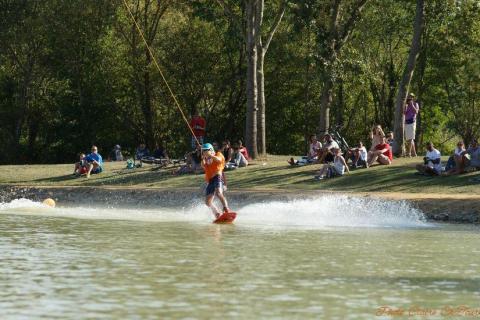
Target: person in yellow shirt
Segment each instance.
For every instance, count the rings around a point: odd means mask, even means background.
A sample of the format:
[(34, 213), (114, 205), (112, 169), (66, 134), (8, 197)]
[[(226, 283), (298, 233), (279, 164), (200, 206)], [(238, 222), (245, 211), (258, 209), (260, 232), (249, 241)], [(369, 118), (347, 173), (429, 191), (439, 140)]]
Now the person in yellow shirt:
[(225, 166), (225, 159), (222, 153), (218, 151), (216, 153), (211, 143), (206, 143), (202, 145), (202, 166), (205, 172), (205, 179), (208, 184), (206, 190), (206, 204), (212, 211), (217, 219), (221, 214), (221, 213), (212, 201), (216, 195), (223, 205), (223, 212), (229, 212), (227, 201), (223, 193), (223, 188), (224, 182), (222, 174)]

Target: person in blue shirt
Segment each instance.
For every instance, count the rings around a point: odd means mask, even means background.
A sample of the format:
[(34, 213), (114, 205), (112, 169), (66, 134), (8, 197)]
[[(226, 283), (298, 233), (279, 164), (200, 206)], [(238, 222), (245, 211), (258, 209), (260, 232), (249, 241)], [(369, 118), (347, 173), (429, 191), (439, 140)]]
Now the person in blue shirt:
[(91, 153), (87, 155), (84, 159), (87, 163), (87, 176), (85, 177), (89, 178), (91, 173), (92, 174), (97, 174), (102, 172), (103, 161), (102, 156), (98, 153), (98, 149), (96, 146), (92, 146), (91, 151)]

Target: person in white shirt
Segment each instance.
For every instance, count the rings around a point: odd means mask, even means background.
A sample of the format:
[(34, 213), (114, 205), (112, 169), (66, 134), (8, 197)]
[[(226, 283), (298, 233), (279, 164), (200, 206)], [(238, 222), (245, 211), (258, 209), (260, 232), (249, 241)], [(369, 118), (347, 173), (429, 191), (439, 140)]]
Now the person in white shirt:
[(348, 166), (346, 162), (341, 153), (341, 149), (337, 147), (332, 149), (334, 155), (333, 164), (329, 163), (328, 164), (324, 164), (318, 173), (314, 178), (314, 179), (318, 180), (322, 180), (326, 178), (332, 178), (338, 176), (343, 176), (345, 172), (350, 173)]
[(368, 154), (366, 149), (361, 140), (356, 148), (349, 149), (346, 160), (351, 159), (353, 168), (363, 167), (368, 168), (367, 157)]
[(309, 149), (307, 155), (298, 160), (293, 159), (295, 158), (289, 158), (291, 159), (287, 161), (290, 165), (304, 165), (316, 162), (318, 158), (318, 152), (322, 149), (322, 145), (317, 139), (316, 135), (311, 135), (309, 138)]
[(322, 149), (319, 150), (318, 155), (318, 163), (326, 163), (333, 162), (334, 160), (335, 155), (334, 153), (334, 149), (339, 149), (339, 147), (338, 143), (334, 140), (330, 134), (325, 134), (324, 138), (325, 142)]
[(455, 148), (454, 152), (449, 158), (446, 165), (445, 172), (446, 175), (457, 174), (461, 173), (460, 172), (460, 168), (457, 168), (457, 164), (461, 162), (464, 152), (466, 151), (464, 142), (463, 141), (459, 141), (456, 148)]
[(426, 156), (423, 164), (419, 164), (415, 167), (421, 173), (427, 175), (440, 175), (442, 171), (441, 154), (439, 150), (435, 149), (432, 143), (428, 142), (426, 145), (427, 151)]

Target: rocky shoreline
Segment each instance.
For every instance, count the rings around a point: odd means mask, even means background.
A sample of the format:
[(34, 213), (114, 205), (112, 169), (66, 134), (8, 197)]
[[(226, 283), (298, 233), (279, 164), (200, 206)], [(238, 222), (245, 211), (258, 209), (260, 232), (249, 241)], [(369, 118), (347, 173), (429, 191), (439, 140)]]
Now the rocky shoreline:
[[(23, 198), (40, 201), (46, 198), (52, 198), (61, 206), (123, 207), (132, 208), (146, 208), (158, 206), (169, 207), (183, 207), (195, 204), (203, 201), (203, 195), (200, 189), (196, 188), (189, 189), (171, 190), (155, 188), (119, 187), (40, 187), (1, 185), (0, 190), (0, 202), (9, 202), (15, 199)], [(382, 198), (391, 201), (405, 201), (423, 212), (428, 220), (458, 223), (480, 223), (480, 197), (474, 196), (449, 196), (430, 194), (426, 195), (378, 193), (374, 195), (369, 194), (353, 193), (330, 192), (327, 194), (340, 194), (355, 197)], [(297, 199), (307, 199), (325, 195), (325, 192), (305, 192), (269, 191), (242, 191), (228, 191), (228, 197), (232, 205), (269, 201), (285, 201)]]

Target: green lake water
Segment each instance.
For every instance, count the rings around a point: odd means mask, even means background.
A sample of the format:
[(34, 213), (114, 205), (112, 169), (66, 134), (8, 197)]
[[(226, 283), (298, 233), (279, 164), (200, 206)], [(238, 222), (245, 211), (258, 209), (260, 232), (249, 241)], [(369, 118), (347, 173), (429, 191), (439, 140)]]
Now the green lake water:
[(480, 232), (476, 226), (425, 223), (421, 213), (402, 203), (344, 198), (325, 199), (255, 204), (238, 209), (239, 217), (234, 225), (213, 225), (208, 211), (200, 205), (174, 209), (161, 208), (140, 210), (81, 208), (62, 208), (50, 209), (24, 199), (0, 205), (0, 319), (326, 319), (390, 319), (388, 312), (434, 312), (428, 318), (446, 318), (448, 311), (460, 313), (473, 312), (480, 307)]

